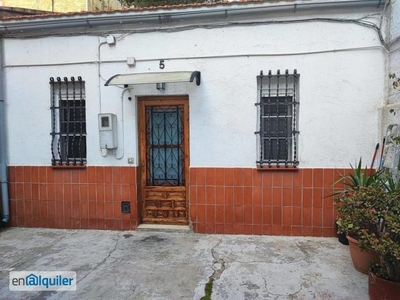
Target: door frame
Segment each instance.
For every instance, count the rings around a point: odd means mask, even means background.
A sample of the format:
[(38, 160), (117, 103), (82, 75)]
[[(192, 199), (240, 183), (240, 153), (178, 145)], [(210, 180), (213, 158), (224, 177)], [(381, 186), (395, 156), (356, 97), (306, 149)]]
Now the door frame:
[(183, 150), (184, 164), (184, 174), (185, 182), (184, 180), (186, 206), (187, 224), (189, 224), (190, 220), (189, 193), (189, 165), (190, 167), (189, 158), (190, 158), (189, 151), (189, 142), (190, 140), (189, 135), (190, 131), (189, 124), (189, 99), (188, 95), (178, 95), (174, 96), (141, 96), (137, 97), (138, 109), (138, 148), (139, 157), (138, 161), (139, 169), (138, 173), (139, 177), (138, 180), (139, 186), (137, 190), (138, 194), (138, 216), (141, 224), (143, 222), (143, 218), (144, 202), (143, 202), (146, 185), (147, 176), (146, 172), (147, 168), (146, 139), (146, 112), (145, 110), (147, 106), (158, 106), (181, 105), (184, 107), (183, 114), (183, 118), (184, 134), (183, 138), (184, 144)]

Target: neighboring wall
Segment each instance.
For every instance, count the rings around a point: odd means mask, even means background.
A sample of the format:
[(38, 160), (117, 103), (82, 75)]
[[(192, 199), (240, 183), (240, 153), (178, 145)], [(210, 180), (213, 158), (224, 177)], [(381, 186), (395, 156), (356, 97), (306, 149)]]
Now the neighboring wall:
[[(388, 73), (396, 74), (398, 79), (400, 76), (400, 0), (392, 0), (389, 12), (389, 22), (388, 26), (389, 36), (389, 40), (388, 69)], [(388, 96), (387, 103), (388, 104), (383, 107), (382, 112), (383, 121), (382, 132), (384, 134), (388, 125), (391, 124), (400, 124), (400, 87), (396, 91), (392, 85), (393, 80), (388, 78), (388, 83), (387, 92)], [(389, 113), (392, 109), (395, 113)], [(390, 76), (387, 73), (386, 76)]]
[(0, 3), (1, 6), (16, 7), (33, 9), (40, 10), (59, 12), (76, 12), (85, 11), (108, 10), (117, 9), (122, 8), (118, 0), (2, 0)]

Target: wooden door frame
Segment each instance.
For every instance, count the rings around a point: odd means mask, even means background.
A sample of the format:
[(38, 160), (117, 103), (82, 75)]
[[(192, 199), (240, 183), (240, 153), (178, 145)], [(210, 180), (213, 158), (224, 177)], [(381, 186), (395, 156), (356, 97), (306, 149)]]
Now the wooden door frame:
[(143, 202), (144, 192), (146, 185), (147, 174), (146, 173), (147, 168), (146, 165), (147, 161), (146, 148), (146, 112), (145, 110), (146, 106), (158, 106), (179, 105), (183, 105), (184, 108), (183, 113), (184, 135), (184, 172), (186, 196), (187, 222), (190, 223), (189, 193), (189, 157), (190, 159), (189, 151), (190, 147), (189, 146), (189, 99), (188, 95), (178, 95), (174, 96), (142, 96), (137, 98), (138, 108), (138, 136), (139, 170), (138, 174), (140, 178), (138, 180), (139, 185), (138, 192), (138, 208), (140, 223), (143, 223)]

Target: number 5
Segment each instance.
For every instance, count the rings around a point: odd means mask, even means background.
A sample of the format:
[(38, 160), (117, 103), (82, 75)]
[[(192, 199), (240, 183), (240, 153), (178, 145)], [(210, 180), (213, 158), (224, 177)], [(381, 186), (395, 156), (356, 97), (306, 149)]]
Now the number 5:
[(159, 67), (160, 69), (164, 69), (165, 67), (164, 60), (160, 60)]

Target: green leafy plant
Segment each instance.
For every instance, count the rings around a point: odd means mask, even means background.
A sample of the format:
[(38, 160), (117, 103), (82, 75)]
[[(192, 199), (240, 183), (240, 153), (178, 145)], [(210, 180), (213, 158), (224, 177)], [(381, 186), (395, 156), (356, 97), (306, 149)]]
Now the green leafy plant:
[(347, 175), (343, 174), (340, 174), (340, 177), (333, 185), (334, 188), (338, 183), (342, 183), (344, 185), (344, 189), (336, 191), (326, 197), (333, 196), (342, 196), (354, 193), (356, 191), (361, 187), (362, 187), (380, 184), (380, 177), (383, 171), (379, 171), (377, 172), (368, 168), (367, 166), (363, 167), (362, 164), (362, 159), (360, 158), (358, 162), (354, 167), (350, 164), (351, 168), (351, 172)]
[(375, 185), (361, 186), (352, 193), (348, 193), (334, 199), (337, 206), (338, 217), (337, 217), (338, 233), (346, 233), (357, 238), (362, 234), (364, 229), (366, 229), (370, 232), (378, 232), (380, 229), (380, 219), (385, 207), (385, 199), (389, 195), (382, 186)]
[(367, 227), (358, 231), (359, 237), (360, 248), (370, 248), (377, 252), (381, 259), (380, 267), (379, 269), (381, 273), (384, 272), (385, 276), (378, 274), (377, 275), (395, 282), (400, 282), (400, 190), (398, 189), (391, 192), (387, 191), (381, 199), (379, 204), (369, 209), (365, 218), (372, 220), (379, 220), (376, 227), (372, 228)]

